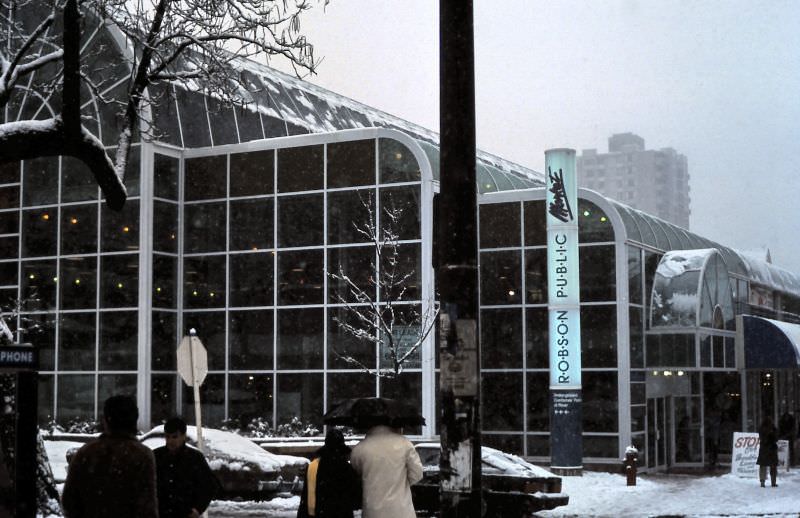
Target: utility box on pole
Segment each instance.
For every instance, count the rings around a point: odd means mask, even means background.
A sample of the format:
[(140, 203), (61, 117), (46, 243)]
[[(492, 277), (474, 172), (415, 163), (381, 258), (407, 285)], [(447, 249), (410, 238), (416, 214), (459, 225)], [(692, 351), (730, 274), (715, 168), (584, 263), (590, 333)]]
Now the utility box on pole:
[(482, 514), (480, 415), (480, 354), (478, 318), (478, 268), (475, 115), (473, 16), (472, 0), (440, 0), (440, 191), (435, 226), (437, 230), (438, 282), (440, 301), (437, 340), (441, 368), (440, 381), (441, 416), (440, 429), (441, 442), (440, 473), (442, 518), (479, 518)]
[(200, 388), (208, 372), (207, 352), (204, 346), (196, 334), (195, 329), (190, 329), (190, 335), (184, 337), (177, 350), (177, 370), (181, 377), (188, 386), (193, 387), (194, 394), (195, 417), (195, 421), (197, 432), (197, 443), (200, 450), (204, 452), (204, 447), (202, 435), (201, 407), (200, 396)]

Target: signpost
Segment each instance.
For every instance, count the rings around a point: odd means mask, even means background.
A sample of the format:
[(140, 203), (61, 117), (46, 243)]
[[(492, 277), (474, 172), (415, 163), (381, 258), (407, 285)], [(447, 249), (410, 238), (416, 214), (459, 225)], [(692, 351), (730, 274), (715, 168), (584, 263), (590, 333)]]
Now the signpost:
[(575, 151), (571, 149), (553, 149), (545, 151), (545, 163), (547, 182), (546, 205), (548, 279), (550, 386), (550, 416), (551, 470), (560, 475), (578, 475), (582, 469), (582, 400), (580, 326), (580, 289), (579, 282), (577, 181), (575, 171)]
[(177, 369), (179, 374), (186, 384), (194, 389), (195, 418), (197, 433), (197, 443), (200, 450), (204, 452), (204, 445), (202, 436), (200, 388), (208, 372), (207, 351), (199, 338), (197, 337), (195, 329), (191, 328), (189, 336), (184, 337), (177, 350)]

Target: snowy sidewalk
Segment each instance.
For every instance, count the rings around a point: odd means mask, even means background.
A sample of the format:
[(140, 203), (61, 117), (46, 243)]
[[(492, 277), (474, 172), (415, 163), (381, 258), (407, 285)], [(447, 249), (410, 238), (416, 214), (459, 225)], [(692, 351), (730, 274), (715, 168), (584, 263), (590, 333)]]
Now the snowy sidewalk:
[(729, 474), (703, 477), (683, 475), (648, 475), (640, 476), (635, 487), (627, 487), (624, 475), (588, 472), (581, 477), (563, 477), (563, 491), (570, 496), (570, 505), (536, 514), (543, 518), (590, 517), (655, 517), (659, 516), (714, 517), (761, 516), (800, 517), (800, 470), (795, 468), (790, 472), (778, 471), (778, 487), (761, 488), (757, 479), (743, 479)]

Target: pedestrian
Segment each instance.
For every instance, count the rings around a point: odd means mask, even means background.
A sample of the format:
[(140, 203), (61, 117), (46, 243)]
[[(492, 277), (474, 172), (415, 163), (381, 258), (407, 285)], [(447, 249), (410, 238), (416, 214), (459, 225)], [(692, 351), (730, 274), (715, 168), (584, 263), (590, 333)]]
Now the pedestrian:
[(422, 478), (422, 464), (414, 447), (397, 429), (381, 424), (369, 429), (365, 438), (352, 450), (351, 461), (356, 471), (361, 475), (362, 485), (362, 518), (415, 518), (416, 514), (413, 505), (410, 486)]
[(155, 463), (152, 451), (137, 440), (136, 433), (138, 410), (135, 400), (131, 396), (117, 395), (105, 400), (102, 420), (104, 431), (98, 439), (88, 443), (79, 449), (70, 462), (62, 496), (62, 507), (66, 518), (157, 518)]
[(777, 441), (777, 431), (774, 425), (771, 417), (767, 416), (761, 423), (758, 430), (759, 436), (759, 447), (757, 461), (759, 468), (760, 487), (765, 487), (766, 473), (768, 467), (769, 469), (772, 487), (777, 487), (776, 477), (777, 477), (778, 452)]
[(187, 425), (180, 417), (173, 417), (166, 421), (164, 428), (166, 444), (154, 450), (156, 465), (159, 518), (198, 518), (205, 512), (218, 490), (219, 483), (210, 468), (202, 452), (186, 444)]
[(361, 484), (360, 477), (349, 462), (350, 448), (345, 445), (343, 434), (339, 429), (330, 428), (326, 435), (324, 446), (317, 451), (315, 457), (308, 467), (296, 518), (353, 518), (353, 510), (361, 508)]
[(795, 465), (795, 454), (794, 443), (797, 436), (797, 427), (795, 417), (787, 409), (780, 417), (778, 426), (780, 439), (787, 440), (789, 449), (789, 466)]

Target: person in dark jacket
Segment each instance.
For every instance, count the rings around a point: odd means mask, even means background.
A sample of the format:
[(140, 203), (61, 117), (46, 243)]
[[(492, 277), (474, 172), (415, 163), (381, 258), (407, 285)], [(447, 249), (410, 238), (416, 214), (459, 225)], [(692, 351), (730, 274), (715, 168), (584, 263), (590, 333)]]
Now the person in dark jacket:
[(198, 518), (208, 507), (220, 486), (201, 452), (186, 444), (186, 423), (177, 416), (166, 421), (164, 428), (166, 444), (154, 450), (156, 463), (159, 518)]
[(768, 467), (769, 469), (772, 487), (777, 487), (776, 477), (777, 477), (778, 454), (777, 437), (777, 431), (770, 416), (767, 416), (761, 423), (758, 430), (759, 436), (759, 448), (757, 460), (759, 467), (759, 475), (761, 487), (765, 487), (766, 473)]
[(318, 450), (307, 471), (297, 515), (297, 518), (352, 518), (354, 510), (361, 507), (361, 487), (360, 478), (349, 462), (350, 448), (346, 446), (342, 432), (336, 429), (328, 429), (324, 446)]
[(119, 395), (111, 397), (105, 401), (103, 423), (105, 431), (98, 439), (81, 447), (70, 462), (62, 496), (62, 507), (66, 518), (157, 518), (155, 468), (154, 456), (150, 449), (139, 442), (135, 436), (138, 416), (136, 401), (132, 397)]

